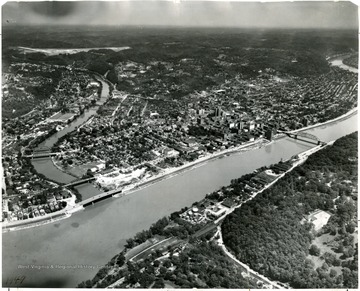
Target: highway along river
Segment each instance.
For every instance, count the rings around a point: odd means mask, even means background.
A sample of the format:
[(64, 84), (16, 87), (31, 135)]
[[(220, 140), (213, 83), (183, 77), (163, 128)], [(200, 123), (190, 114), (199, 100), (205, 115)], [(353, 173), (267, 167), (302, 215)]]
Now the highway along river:
[[(308, 149), (311, 145), (288, 138), (283, 138), (261, 148), (214, 160), (193, 169), (157, 183), (121, 198), (111, 198), (89, 207), (73, 215), (69, 218), (41, 226), (3, 234), (3, 286), (34, 287), (75, 287), (83, 280), (91, 279), (97, 272), (101, 266), (105, 264), (117, 253), (123, 249), (126, 239), (147, 228), (157, 220), (195, 202), (204, 198), (206, 194), (224, 185), (229, 184), (231, 179), (237, 178), (262, 166), (268, 165), (279, 162)], [(357, 113), (349, 118), (306, 131), (326, 142), (340, 138), (357, 130)], [(45, 174), (52, 179), (64, 182), (71, 181), (72, 177), (55, 170), (51, 163), (37, 162), (33, 162), (37, 170)], [(59, 132), (57, 136), (46, 141), (46, 145), (51, 146), (63, 132)], [(11, 279), (22, 278), (22, 284), (11, 285)], [(88, 186), (79, 190), (84, 194), (92, 189)], [(82, 117), (84, 122), (90, 115)], [(76, 122), (81, 123), (80, 118)]]

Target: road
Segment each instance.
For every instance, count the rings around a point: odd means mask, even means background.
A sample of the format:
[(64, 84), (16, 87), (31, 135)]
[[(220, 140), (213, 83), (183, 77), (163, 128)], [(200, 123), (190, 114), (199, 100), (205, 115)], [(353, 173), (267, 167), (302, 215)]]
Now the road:
[(218, 226), (219, 234), (219, 239), (217, 240), (218, 244), (223, 250), (228, 257), (234, 261), (245, 270), (252, 276), (262, 282), (266, 285), (270, 285), (271, 289), (277, 288), (275, 289), (283, 289), (284, 287), (260, 274), (253, 270), (245, 264), (236, 259), (236, 257), (229, 252), (224, 244), (221, 231), (221, 226)]
[(129, 257), (129, 261), (134, 261), (136, 258), (136, 261), (138, 261), (147, 257), (152, 253), (155, 251), (159, 250), (162, 251), (170, 246), (174, 246), (185, 242), (175, 237), (171, 237), (165, 239), (150, 246), (144, 250), (135, 255), (130, 258)]
[(143, 116), (147, 107), (148, 103), (148, 101), (146, 101), (146, 103), (144, 107), (141, 112), (140, 116)]
[(216, 224), (213, 222), (212, 222), (208, 224), (203, 228), (198, 231), (194, 234), (193, 233), (192, 237), (197, 238), (198, 238), (208, 233), (217, 228), (217, 224)]
[(305, 162), (308, 157), (322, 148), (322, 146), (317, 146), (304, 152), (299, 154), (299, 160), (293, 163), (292, 167), (285, 172), (281, 174), (274, 180), (268, 184), (260, 190), (252, 194), (246, 201), (242, 203), (237, 206), (231, 208), (221, 217), (214, 222), (219, 225), (218, 228), (219, 238), (217, 241), (218, 245), (222, 248), (227, 256), (233, 260), (242, 267), (250, 274), (272, 288), (284, 289), (285, 285), (277, 282), (272, 281), (264, 276), (253, 270), (250, 267), (236, 259), (236, 257), (229, 252), (224, 244), (222, 237), (221, 227), (221, 223), (225, 217), (231, 213), (236, 209), (241, 207), (245, 203), (250, 200), (251, 200), (266, 189), (270, 187), (283, 177), (289, 172), (299, 165)]

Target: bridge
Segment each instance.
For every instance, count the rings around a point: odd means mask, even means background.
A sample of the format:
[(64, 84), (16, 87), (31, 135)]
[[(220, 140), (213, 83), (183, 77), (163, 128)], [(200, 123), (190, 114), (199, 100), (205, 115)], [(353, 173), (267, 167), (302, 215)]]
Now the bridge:
[(41, 149), (36, 149), (30, 154), (23, 154), (22, 157), (27, 158), (32, 158), (32, 159), (36, 158), (40, 158), (56, 156), (56, 155), (61, 154), (63, 155), (67, 153), (75, 153), (80, 151), (78, 149), (65, 151), (54, 152), (50, 152), (50, 149), (46, 148), (39, 148)]
[(102, 193), (87, 199), (80, 202), (78, 205), (85, 207), (92, 205), (97, 202), (104, 200), (122, 192), (122, 190), (120, 189), (116, 189), (106, 192), (104, 192)]
[(24, 155), (21, 157), (34, 159), (36, 158), (40, 158), (56, 156), (57, 155), (61, 153), (59, 152), (49, 152), (47, 153), (36, 153), (35, 155), (35, 153), (28, 155)]
[(76, 186), (86, 183), (90, 182), (96, 179), (94, 178), (96, 177), (92, 177), (84, 179), (76, 180), (65, 185), (63, 186), (65, 187), (69, 187)]
[(291, 138), (302, 141), (312, 144), (317, 145), (323, 145), (327, 143), (323, 142), (320, 140), (314, 135), (304, 132), (284, 132), (285, 134)]

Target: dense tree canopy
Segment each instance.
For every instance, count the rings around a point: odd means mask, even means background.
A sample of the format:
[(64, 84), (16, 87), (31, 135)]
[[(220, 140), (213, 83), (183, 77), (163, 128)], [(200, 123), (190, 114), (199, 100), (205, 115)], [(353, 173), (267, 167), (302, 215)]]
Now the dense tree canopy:
[[(352, 189), (351, 185), (357, 185), (357, 167), (356, 162), (351, 162), (357, 155), (357, 133), (340, 139), (330, 146), (310, 156), (306, 163), (291, 172), (273, 186), (260, 194), (254, 199), (235, 211), (226, 218), (222, 226), (224, 241), (228, 248), (233, 251), (240, 260), (248, 264), (252, 268), (276, 280), (290, 283), (293, 287), (304, 288), (321, 288), (342, 287), (353, 288), (357, 286), (357, 256), (355, 256), (353, 237), (354, 227), (356, 220), (356, 204), (351, 197)], [(315, 245), (311, 245), (317, 235), (328, 233), (334, 235), (338, 232), (338, 251), (343, 253), (339, 259), (352, 258), (342, 262), (351, 265), (352, 270), (344, 268), (341, 275), (329, 270), (329, 264), (335, 266), (340, 264), (340, 260), (330, 253), (322, 255), (325, 261), (322, 267), (315, 270), (312, 261), (307, 259), (308, 254), (320, 256), (320, 249)], [(327, 225), (318, 233), (312, 231), (312, 224), (306, 221), (306, 217), (316, 209), (324, 210), (332, 215)], [(342, 183), (346, 179), (347, 183)]]

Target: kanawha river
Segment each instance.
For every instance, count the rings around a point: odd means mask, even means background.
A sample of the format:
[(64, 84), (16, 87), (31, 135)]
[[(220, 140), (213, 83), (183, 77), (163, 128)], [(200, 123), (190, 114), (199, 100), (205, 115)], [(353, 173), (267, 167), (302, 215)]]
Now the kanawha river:
[[(308, 149), (310, 145), (284, 137), (262, 148), (229, 156), (211, 161), (201, 166), (160, 182), (121, 198), (110, 198), (73, 215), (69, 218), (46, 225), (3, 234), (3, 285), (8, 278), (15, 276), (26, 276), (22, 286), (31, 287), (74, 287), (83, 280), (90, 279), (96, 274), (98, 267), (108, 262), (114, 255), (122, 250), (127, 238), (148, 227), (160, 218), (202, 199), (207, 193), (229, 183), (231, 179), (239, 177), (254, 170), (259, 167), (272, 164)], [(333, 140), (357, 130), (357, 114), (347, 119), (307, 131), (325, 141)], [(34, 267), (46, 267), (39, 269)], [(25, 266), (30, 268), (20, 268)]]
[[(41, 226), (10, 232), (3, 234), (3, 286), (32, 287), (75, 287), (83, 280), (92, 279), (102, 265), (106, 264), (112, 257), (123, 249), (126, 239), (147, 228), (157, 220), (171, 213), (202, 199), (208, 193), (230, 183), (231, 179), (237, 178), (260, 167), (278, 162), (282, 159), (286, 160), (292, 156), (310, 148), (310, 144), (288, 138), (282, 138), (264, 147), (214, 160), (170, 178), (157, 183), (121, 198), (111, 198), (89, 207), (73, 215), (69, 218)], [(357, 113), (348, 118), (306, 131), (326, 142), (340, 138), (357, 130)], [(36, 169), (52, 179), (64, 182), (70, 181), (74, 178), (56, 171), (48, 163), (40, 162), (35, 162)], [(11, 285), (11, 280), (25, 276), (21, 284)], [(89, 190), (90, 184), (79, 189), (82, 193)], [(50, 138), (46, 144), (49, 146), (57, 140)]]

